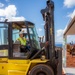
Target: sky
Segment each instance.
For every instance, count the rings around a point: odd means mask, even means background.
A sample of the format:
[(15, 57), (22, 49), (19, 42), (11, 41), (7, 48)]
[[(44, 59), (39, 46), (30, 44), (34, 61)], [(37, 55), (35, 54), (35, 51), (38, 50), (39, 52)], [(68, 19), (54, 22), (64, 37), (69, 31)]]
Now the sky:
[[(35, 25), (37, 32), (39, 36), (44, 36), (44, 23), (41, 12), (40, 11), (46, 7), (46, 1), (48, 0), (0, 0), (0, 21), (2, 21), (7, 18), (7, 19), (12, 20), (27, 20), (32, 22), (36, 24)], [(63, 40), (63, 34), (71, 19), (74, 17), (75, 13), (75, 0), (53, 0), (55, 5), (54, 16), (55, 33), (55, 42), (62, 42)], [(75, 37), (74, 36), (72, 36), (70, 41), (74, 39), (71, 39)]]

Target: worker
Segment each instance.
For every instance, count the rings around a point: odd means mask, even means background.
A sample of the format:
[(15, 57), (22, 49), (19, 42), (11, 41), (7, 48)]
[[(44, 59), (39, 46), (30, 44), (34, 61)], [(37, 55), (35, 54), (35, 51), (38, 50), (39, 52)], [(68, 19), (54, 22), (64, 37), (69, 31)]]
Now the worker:
[(21, 52), (27, 52), (28, 49), (29, 51), (29, 49), (26, 44), (27, 42), (26, 38), (24, 36), (22, 30), (19, 34), (19, 38), (16, 40), (20, 42), (20, 48)]

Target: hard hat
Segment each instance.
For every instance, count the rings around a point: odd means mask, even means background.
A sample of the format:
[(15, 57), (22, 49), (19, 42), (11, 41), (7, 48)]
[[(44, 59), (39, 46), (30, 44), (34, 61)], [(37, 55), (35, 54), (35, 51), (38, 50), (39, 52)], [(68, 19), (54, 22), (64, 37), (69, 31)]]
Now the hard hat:
[(19, 31), (19, 35), (24, 33), (22, 32), (22, 30), (20, 33)]

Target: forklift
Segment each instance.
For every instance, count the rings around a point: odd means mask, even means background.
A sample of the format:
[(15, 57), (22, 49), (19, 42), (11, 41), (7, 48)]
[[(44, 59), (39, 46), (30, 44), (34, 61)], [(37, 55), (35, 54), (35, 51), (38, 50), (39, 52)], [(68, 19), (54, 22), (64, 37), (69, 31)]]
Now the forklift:
[[(52, 8), (53, 10), (54, 5), (53, 1), (48, 0), (47, 2), (47, 6), (46, 8), (41, 10), (41, 12), (43, 16), (43, 18), (45, 22), (45, 31), (46, 43), (44, 47), (42, 48), (40, 48), (40, 46), (37, 34), (35, 27), (35, 24), (29, 21), (10, 21), (0, 22), (0, 75), (62, 75), (61, 69), (62, 71), (61, 62), (61, 58), (58, 57), (61, 57), (60, 51), (56, 50), (55, 51), (54, 44), (54, 22), (53, 13)], [(22, 31), (23, 29), (24, 36), (27, 40), (27, 42), (26, 46), (30, 46), (29, 50), (26, 50), (26, 52), (21, 52), (21, 47), (20, 49), (21, 45), (20, 42), (16, 41), (19, 36), (19, 32)]]

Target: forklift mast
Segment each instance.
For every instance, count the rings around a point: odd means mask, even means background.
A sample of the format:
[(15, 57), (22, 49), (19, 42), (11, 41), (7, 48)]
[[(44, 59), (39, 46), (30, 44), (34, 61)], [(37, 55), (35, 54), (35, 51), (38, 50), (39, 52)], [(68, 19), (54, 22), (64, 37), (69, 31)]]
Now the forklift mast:
[(49, 0), (45, 3), (47, 4), (46, 8), (41, 10), (41, 11), (43, 18), (44, 22), (45, 20), (45, 27), (44, 25), (45, 31), (45, 41), (47, 42), (48, 40), (49, 43), (49, 45), (46, 49), (46, 53), (47, 51), (46, 56), (48, 59), (53, 59), (51, 58), (55, 57), (55, 38), (54, 34), (55, 36), (54, 31), (54, 2), (51, 0)]

